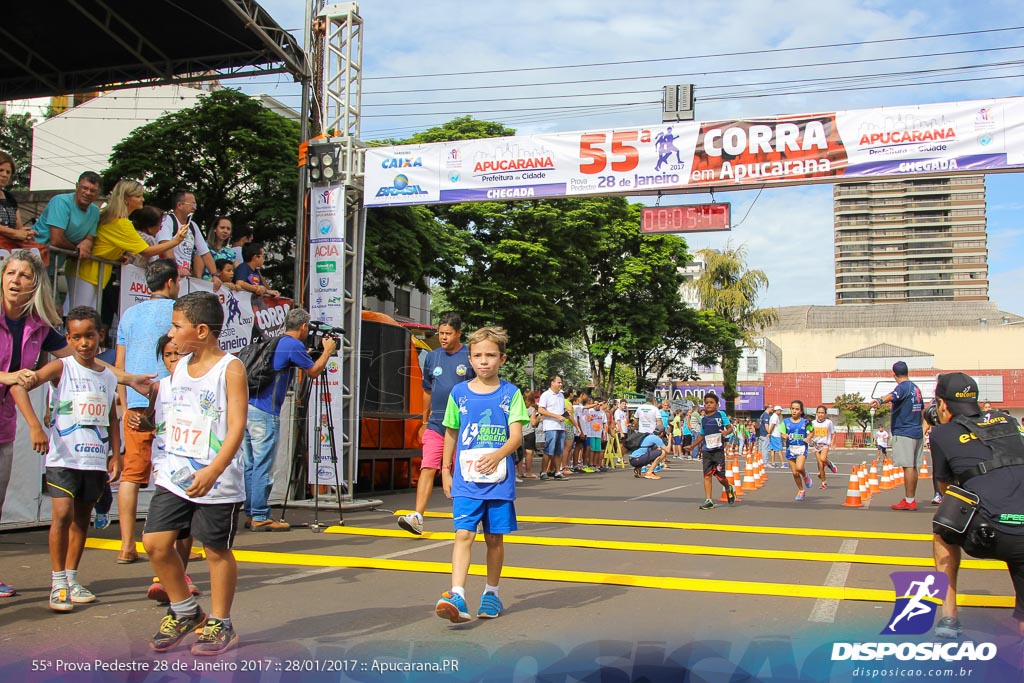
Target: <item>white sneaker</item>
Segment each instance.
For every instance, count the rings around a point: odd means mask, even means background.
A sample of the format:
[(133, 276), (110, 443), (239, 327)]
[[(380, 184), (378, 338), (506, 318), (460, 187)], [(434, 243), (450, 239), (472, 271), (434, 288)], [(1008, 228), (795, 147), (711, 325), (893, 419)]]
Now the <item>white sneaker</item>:
[(423, 531), (423, 521), (420, 514), (415, 512), (410, 514), (399, 517), (398, 524), (401, 528), (415, 535), (421, 535)]
[(88, 589), (80, 584), (76, 583), (74, 584), (70, 584), (70, 599), (73, 604), (82, 604), (91, 603), (96, 600), (96, 596)]

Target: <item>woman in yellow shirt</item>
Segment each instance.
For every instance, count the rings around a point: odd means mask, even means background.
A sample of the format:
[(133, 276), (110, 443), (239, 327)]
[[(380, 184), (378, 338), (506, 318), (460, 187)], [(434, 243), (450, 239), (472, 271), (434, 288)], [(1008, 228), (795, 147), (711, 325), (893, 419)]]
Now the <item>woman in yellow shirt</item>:
[[(150, 246), (141, 238), (128, 217), (143, 206), (144, 188), (139, 182), (132, 180), (121, 180), (114, 187), (100, 215), (100, 221), (91, 257), (118, 262), (126, 252), (151, 257), (172, 251), (186, 237), (188, 225), (183, 226), (171, 240)], [(86, 305), (98, 308), (99, 293), (109, 282), (114, 266), (90, 259), (83, 261), (68, 257), (65, 273), (68, 283), (68, 295), (65, 305), (65, 312), (75, 305)], [(102, 282), (99, 276), (102, 269)]]

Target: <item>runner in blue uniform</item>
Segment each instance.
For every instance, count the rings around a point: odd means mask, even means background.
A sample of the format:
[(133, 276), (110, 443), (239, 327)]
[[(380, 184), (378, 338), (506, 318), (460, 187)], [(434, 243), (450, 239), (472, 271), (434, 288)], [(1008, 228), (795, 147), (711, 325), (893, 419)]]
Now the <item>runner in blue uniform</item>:
[(805, 497), (805, 489), (811, 487), (811, 479), (805, 469), (805, 462), (813, 430), (810, 420), (804, 416), (804, 404), (799, 400), (794, 400), (791, 404), (791, 416), (783, 420), (780, 426), (781, 436), (785, 446), (785, 457), (791, 469), (798, 492), (795, 499), (801, 502)]

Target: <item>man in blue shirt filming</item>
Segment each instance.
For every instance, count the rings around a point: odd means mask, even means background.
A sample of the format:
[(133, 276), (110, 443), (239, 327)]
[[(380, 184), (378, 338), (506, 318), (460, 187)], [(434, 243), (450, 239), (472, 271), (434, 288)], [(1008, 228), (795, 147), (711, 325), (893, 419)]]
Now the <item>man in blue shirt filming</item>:
[(310, 314), (303, 309), (294, 307), (287, 313), (284, 324), (285, 330), (274, 350), (273, 369), (278, 373), (273, 382), (249, 399), (247, 426), (242, 445), (246, 496), (244, 507), (248, 519), (246, 524), (253, 531), (287, 531), (291, 527), (287, 522), (270, 519), (269, 498), (273, 483), (273, 470), (279, 431), (279, 415), (292, 379), (294, 368), (299, 368), (310, 380), (320, 376), (337, 348), (337, 341), (328, 335), (323, 338), (321, 355), (314, 363), (305, 346), (310, 330)]

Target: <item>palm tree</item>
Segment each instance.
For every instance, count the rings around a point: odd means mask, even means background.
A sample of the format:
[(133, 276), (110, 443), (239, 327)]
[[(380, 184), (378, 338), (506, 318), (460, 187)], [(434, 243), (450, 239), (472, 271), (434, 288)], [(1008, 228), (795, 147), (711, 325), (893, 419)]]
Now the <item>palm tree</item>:
[[(743, 345), (749, 347), (755, 344), (755, 336), (759, 331), (777, 320), (777, 311), (773, 308), (756, 308), (756, 301), (762, 289), (767, 289), (768, 283), (767, 275), (760, 269), (748, 270), (746, 266), (746, 245), (733, 248), (728, 242), (724, 250), (702, 249), (697, 252), (704, 260), (707, 267), (695, 283), (702, 307), (733, 323), (738, 327)], [(724, 389), (725, 409), (731, 416), (734, 412), (734, 402), (737, 395), (737, 376), (742, 347), (734, 344), (721, 350)]]

